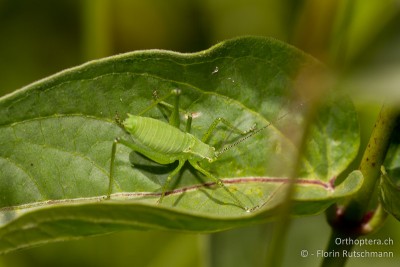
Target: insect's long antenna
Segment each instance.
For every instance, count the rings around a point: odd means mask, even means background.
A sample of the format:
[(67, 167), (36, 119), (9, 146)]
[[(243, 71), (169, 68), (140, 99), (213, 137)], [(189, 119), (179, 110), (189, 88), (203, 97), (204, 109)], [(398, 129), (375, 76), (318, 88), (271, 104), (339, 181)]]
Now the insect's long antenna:
[(223, 153), (231, 149), (231, 148), (236, 146), (244, 141), (249, 138), (253, 136), (271, 125), (272, 124), (271, 122), (261, 128), (256, 130), (250, 131), (250, 133), (244, 137), (229, 145), (225, 147), (221, 150), (216, 152), (216, 157), (218, 157)]
[[(259, 129), (251, 129), (249, 132), (249, 134), (240, 139), (233, 143), (216, 152), (216, 157), (218, 157), (223, 153), (227, 151), (241, 143), (251, 137), (272, 125), (273, 122), (275, 122), (279, 121), (285, 117), (289, 114), (289, 112), (284, 114), (277, 119), (272, 122), (270, 122), (266, 125), (262, 127)], [(298, 106), (302, 106), (305, 104), (303, 103), (302, 103)]]

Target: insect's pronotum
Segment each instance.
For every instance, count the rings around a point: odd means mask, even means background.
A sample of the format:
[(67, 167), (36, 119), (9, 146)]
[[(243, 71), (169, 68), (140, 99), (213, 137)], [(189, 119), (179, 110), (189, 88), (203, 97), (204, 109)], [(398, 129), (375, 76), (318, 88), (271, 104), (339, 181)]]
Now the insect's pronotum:
[[(128, 114), (128, 118), (123, 121), (122, 125), (127, 132), (132, 136), (134, 142), (129, 142), (120, 138), (116, 138), (112, 146), (109, 187), (107, 198), (110, 198), (114, 176), (113, 177), (116, 150), (117, 144), (121, 144), (139, 153), (160, 164), (169, 164), (178, 161), (178, 166), (170, 173), (162, 187), (161, 196), (157, 202), (161, 203), (165, 195), (172, 178), (179, 173), (185, 162), (187, 161), (198, 171), (213, 181), (230, 195), (235, 204), (245, 210), (250, 211), (224, 184), (220, 179), (216, 177), (199, 165), (199, 162), (204, 161), (213, 162), (217, 160), (219, 155), (253, 135), (269, 126), (269, 124), (257, 130), (253, 127), (246, 131), (242, 131), (223, 118), (220, 117), (214, 120), (205, 133), (201, 140), (190, 133), (192, 118), (190, 114), (186, 114), (188, 116), (185, 133), (179, 129), (180, 120), (179, 115), (179, 100), (180, 90), (176, 89), (161, 99), (154, 93), (155, 101), (150, 106), (137, 115)], [(208, 139), (219, 123), (223, 123), (234, 132), (246, 136), (220, 151), (216, 151), (215, 148), (205, 143)], [(139, 116), (160, 104), (172, 109), (169, 124), (152, 118)], [(173, 106), (163, 101), (172, 95), (176, 98)]]

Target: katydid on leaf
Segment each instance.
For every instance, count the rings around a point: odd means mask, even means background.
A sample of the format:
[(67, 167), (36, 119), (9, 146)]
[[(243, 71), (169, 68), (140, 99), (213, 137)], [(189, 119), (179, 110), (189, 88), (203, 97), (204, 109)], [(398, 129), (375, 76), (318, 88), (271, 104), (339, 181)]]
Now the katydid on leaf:
[[(133, 142), (127, 141), (120, 138), (116, 138), (113, 143), (112, 147), (110, 168), (109, 187), (107, 197), (109, 199), (112, 192), (112, 186), (114, 179), (114, 169), (117, 144), (121, 144), (145, 156), (156, 163), (163, 164), (169, 164), (178, 161), (178, 166), (170, 173), (162, 187), (161, 196), (156, 203), (161, 203), (166, 194), (170, 182), (174, 176), (176, 176), (187, 161), (198, 171), (213, 181), (230, 195), (235, 204), (246, 211), (250, 211), (224, 184), (221, 180), (213, 175), (202, 167), (199, 162), (204, 161), (213, 162), (217, 160), (220, 154), (235, 146), (246, 139), (269, 126), (269, 124), (257, 130), (253, 127), (246, 131), (242, 131), (226, 120), (220, 117), (215, 119), (201, 139), (199, 139), (190, 133), (192, 118), (191, 114), (187, 114), (186, 132), (179, 129), (180, 121), (179, 96), (181, 92), (179, 89), (175, 89), (169, 94), (160, 99), (155, 92), (155, 101), (148, 107), (137, 115), (128, 114), (128, 118), (121, 122), (117, 122), (132, 136)], [(219, 152), (214, 147), (207, 144), (206, 142), (220, 122), (224, 124), (231, 130), (236, 133), (245, 136)], [(169, 119), (169, 124), (153, 118), (140, 116), (160, 104), (173, 110)], [(174, 106), (163, 101), (171, 96), (175, 97)]]

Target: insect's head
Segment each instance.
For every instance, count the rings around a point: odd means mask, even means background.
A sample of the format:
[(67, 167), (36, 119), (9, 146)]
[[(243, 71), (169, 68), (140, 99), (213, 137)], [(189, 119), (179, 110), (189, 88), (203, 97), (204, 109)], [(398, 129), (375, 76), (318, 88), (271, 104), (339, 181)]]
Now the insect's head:
[(211, 163), (217, 160), (218, 159), (217, 152), (216, 153), (215, 148), (210, 146), (210, 151), (209, 155), (213, 155), (212, 156), (207, 158), (207, 160)]
[(204, 155), (206, 155), (205, 159), (206, 159), (211, 163), (217, 160), (216, 152), (214, 147), (210, 146), (208, 146), (208, 152)]
[(193, 141), (193, 145), (189, 148), (190, 152), (188, 151), (193, 157), (198, 159), (199, 160), (206, 160), (210, 162), (212, 162), (216, 160), (217, 159), (216, 155), (215, 148), (204, 143), (199, 140), (193, 138), (194, 142)]

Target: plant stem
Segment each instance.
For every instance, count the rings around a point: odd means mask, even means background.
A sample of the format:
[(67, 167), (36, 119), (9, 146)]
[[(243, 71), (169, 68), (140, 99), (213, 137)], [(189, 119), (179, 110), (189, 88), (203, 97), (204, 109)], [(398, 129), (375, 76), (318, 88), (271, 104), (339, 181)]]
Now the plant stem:
[(303, 153), (306, 149), (307, 139), (310, 127), (319, 105), (318, 101), (320, 96), (314, 96), (314, 98), (309, 101), (310, 107), (308, 111), (305, 115), (305, 121), (302, 129), (296, 129), (297, 134), (301, 130), (301, 134), (297, 137), (300, 138), (293, 143), (298, 143), (297, 147), (299, 148), (297, 152), (293, 157), (295, 164), (290, 174), (288, 186), (285, 192), (284, 200), (281, 207), (280, 207), (278, 216), (273, 233), (271, 241), (268, 247), (267, 259), (266, 266), (272, 266), (277, 267), (282, 266), (283, 260), (286, 237), (290, 224), (291, 220), (290, 216), (293, 203), (292, 202), (292, 198), (294, 194), (295, 184), (296, 179), (298, 176), (298, 172), (300, 168)]
[(111, 40), (111, 17), (110, 10), (112, 10), (112, 2), (108, 0), (97, 1), (93, 0), (82, 1), (82, 26), (83, 30), (82, 39), (82, 49), (83, 57), (85, 61), (108, 56), (111, 54), (112, 47)]
[(329, 209), (327, 215), (329, 221), (333, 229), (330, 239), (327, 251), (338, 251), (341, 257), (325, 257), (321, 267), (336, 266), (344, 266), (348, 257), (343, 257), (343, 251), (351, 251), (353, 245), (345, 245), (336, 242), (336, 238), (348, 238), (355, 239), (362, 235), (368, 234), (381, 226), (386, 217), (385, 211), (379, 206), (375, 209), (373, 216), (368, 215), (369, 204), (372, 198), (378, 180), (380, 176), (380, 170), (384, 160), (390, 143), (390, 139), (395, 125), (396, 119), (399, 113), (399, 109), (388, 105), (383, 105), (360, 164), (360, 170), (365, 178), (362, 186), (355, 196), (343, 207), (334, 206)]
[[(333, 230), (329, 240), (328, 247), (325, 251), (326, 252), (330, 252), (337, 253), (338, 256), (332, 257), (334, 256), (325, 257), (323, 263), (322, 262), (322, 267), (340, 267), (344, 266), (348, 258), (344, 256), (346, 252), (350, 252), (352, 249), (353, 245), (348, 245), (350, 244), (345, 245), (341, 244), (342, 245), (337, 245), (340, 243), (336, 241), (338, 240), (342, 240), (346, 238), (350, 238), (348, 237), (350, 236), (344, 235), (339, 231)], [(352, 239), (356, 239), (356, 237), (351, 237)]]
[(345, 214), (345, 219), (355, 222), (361, 222), (368, 210), (370, 201), (380, 175), (381, 166), (385, 158), (390, 142), (390, 138), (392, 134), (399, 111), (397, 107), (392, 107), (384, 104), (382, 107), (377, 121), (372, 132), (371, 136), (359, 167), (364, 177), (363, 185), (347, 206)]

